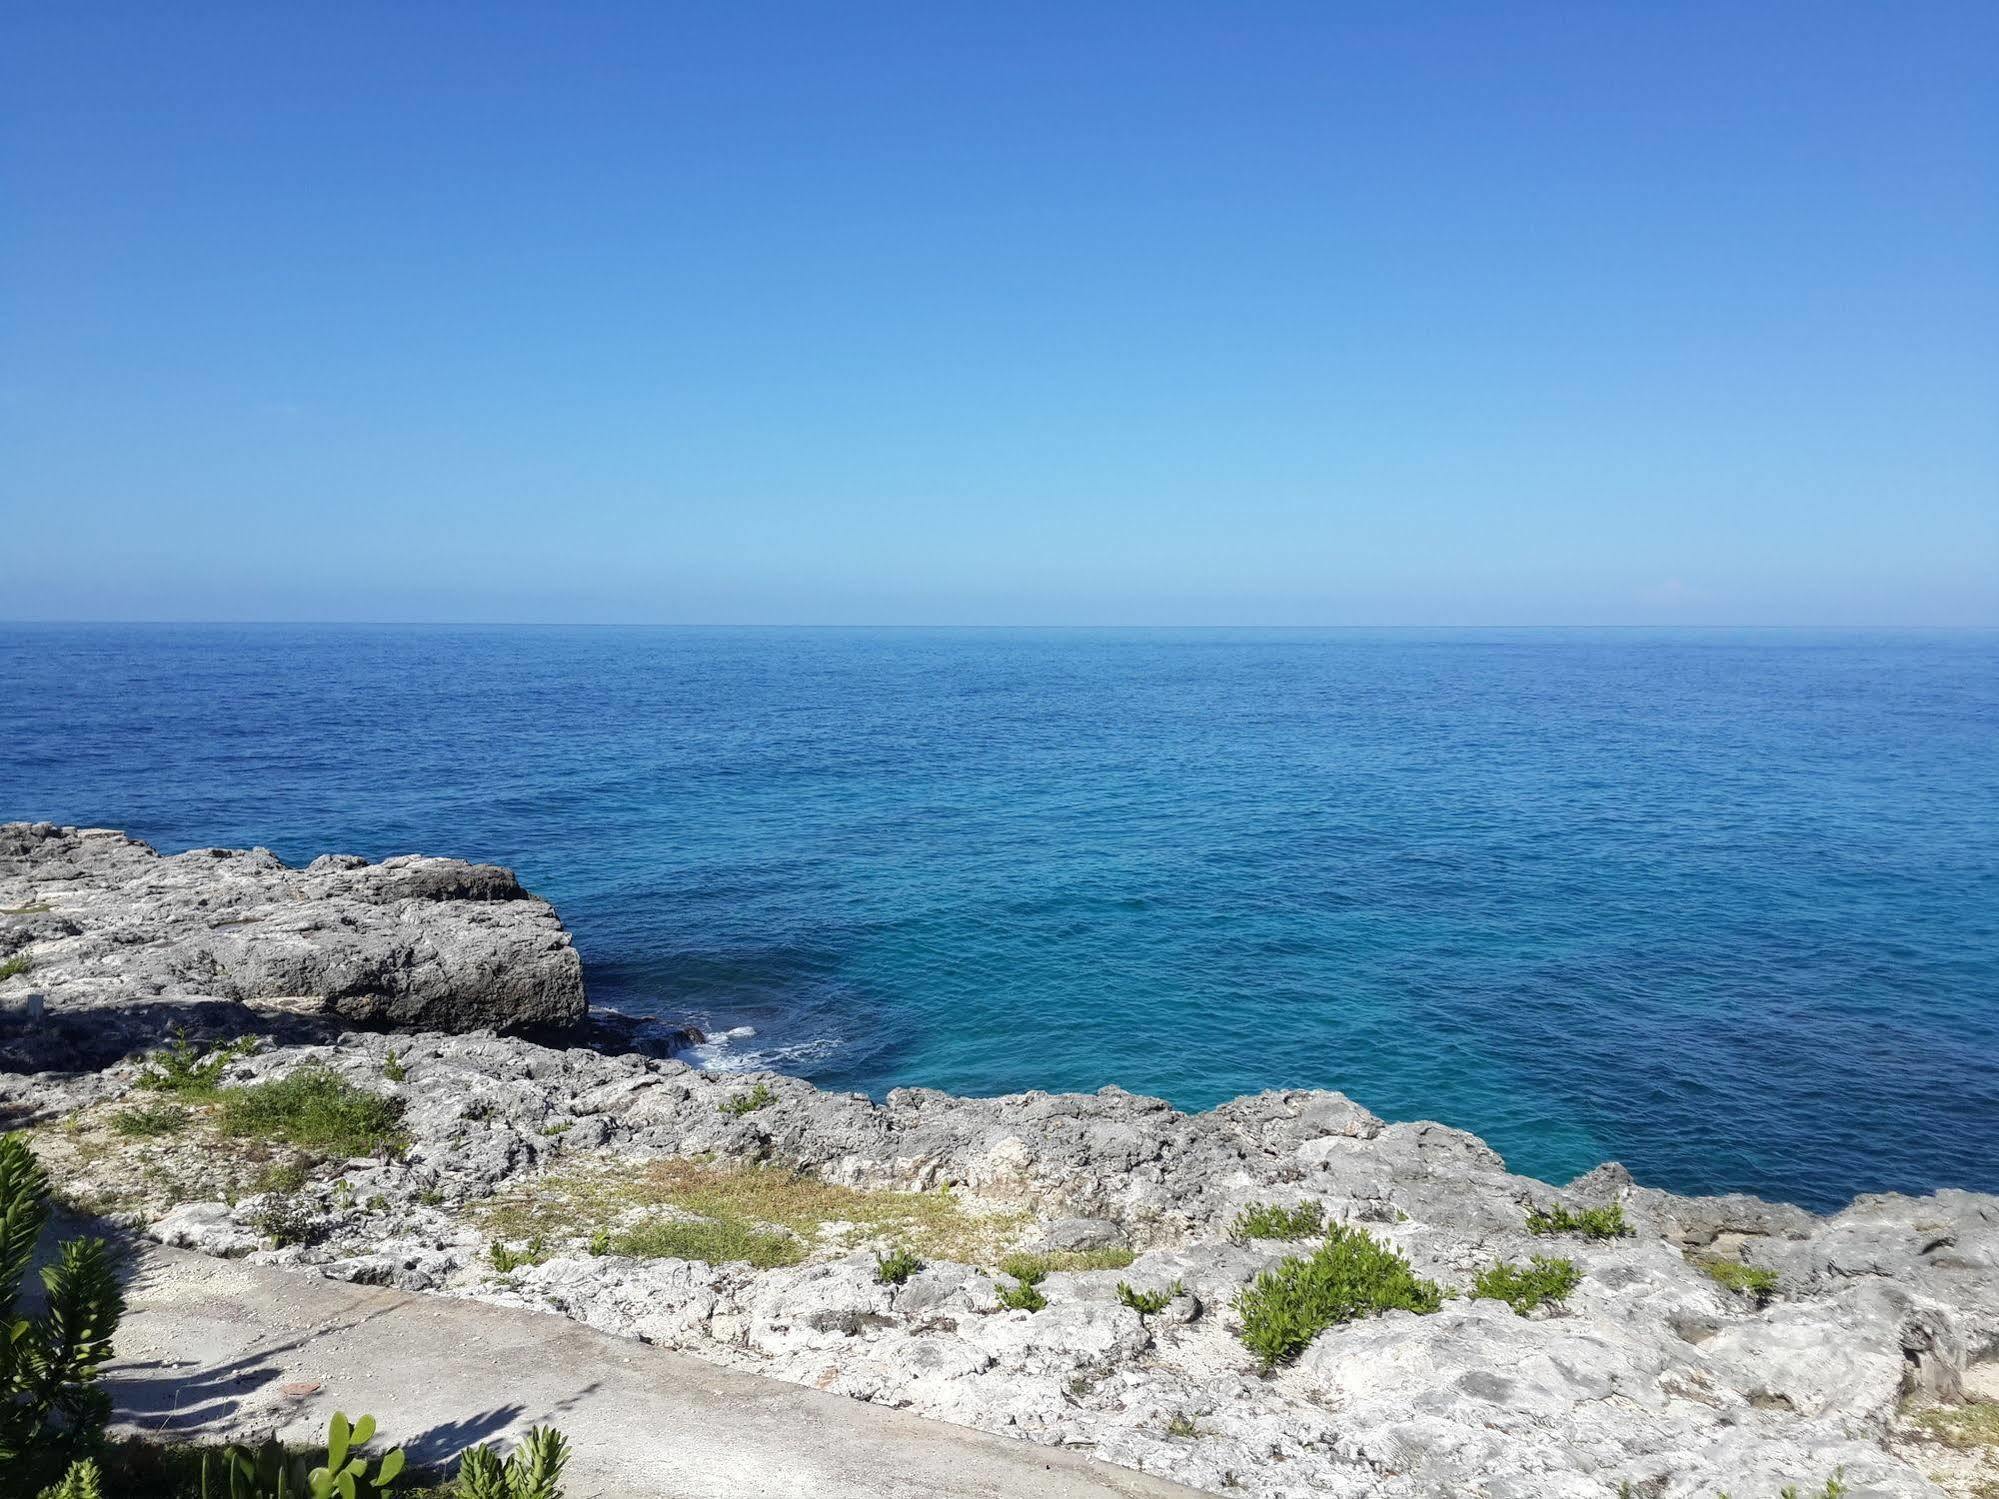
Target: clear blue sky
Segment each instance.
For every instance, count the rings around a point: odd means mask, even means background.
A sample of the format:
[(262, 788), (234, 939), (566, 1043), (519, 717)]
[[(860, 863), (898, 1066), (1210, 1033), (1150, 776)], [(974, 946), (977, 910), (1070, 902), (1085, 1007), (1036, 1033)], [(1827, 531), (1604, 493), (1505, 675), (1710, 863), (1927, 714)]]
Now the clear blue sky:
[(627, 620), (726, 622), (1999, 623), (1999, 4), (1792, 3), (814, 4), (131, 4), (30, 0), (0, 18), (0, 617)]

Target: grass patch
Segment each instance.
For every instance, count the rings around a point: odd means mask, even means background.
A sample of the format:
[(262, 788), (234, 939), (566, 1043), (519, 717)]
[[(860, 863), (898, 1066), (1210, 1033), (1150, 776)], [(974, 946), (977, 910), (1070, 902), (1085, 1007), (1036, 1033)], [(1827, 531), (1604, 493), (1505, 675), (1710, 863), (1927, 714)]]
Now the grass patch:
[(399, 1084), (406, 1080), (407, 1068), (397, 1050), (392, 1048), (386, 1052), (382, 1067), (382, 1076), (386, 1081)]
[(28, 954), (22, 953), (0, 962), (0, 982), (31, 970), (33, 966), (33, 958)]
[(796, 1264), (805, 1258), (805, 1245), (789, 1235), (738, 1220), (704, 1220), (653, 1219), (609, 1236), (609, 1252), (637, 1258), (672, 1258), (718, 1264), (745, 1261), (760, 1270)]
[(1959, 1451), (1999, 1448), (1999, 1404), (1979, 1403), (1957, 1406), (1933, 1406), (1912, 1414), (1911, 1421), (1927, 1437)]
[(1116, 1270), (1128, 1268), (1136, 1258), (1136, 1252), (1122, 1247), (1067, 1251), (1022, 1252), (1008, 1255), (998, 1266), (1003, 1272), (1016, 1278), (1037, 1284), (1050, 1273)]
[(906, 1283), (910, 1277), (924, 1269), (924, 1262), (917, 1256), (905, 1248), (898, 1246), (886, 1254), (876, 1253), (877, 1268), (875, 1277), (877, 1284), (890, 1285), (900, 1285)]
[(1436, 1283), (1416, 1277), (1406, 1259), (1362, 1230), (1335, 1226), (1310, 1258), (1287, 1258), (1238, 1294), (1235, 1304), (1243, 1341), (1266, 1373), (1300, 1354), (1320, 1332), (1333, 1325), (1395, 1309), (1431, 1314), (1441, 1305), (1442, 1293)]
[[(571, 1237), (586, 1239), (600, 1229), (622, 1239), (621, 1229), (636, 1214), (670, 1207), (733, 1230), (739, 1243), (749, 1243), (758, 1229), (784, 1228), (810, 1245), (828, 1223), (853, 1224), (860, 1236), (898, 1245), (923, 1258), (987, 1263), (1030, 1221), (1024, 1212), (978, 1213), (947, 1192), (867, 1191), (826, 1182), (796, 1171), (768, 1166), (733, 1169), (683, 1159), (614, 1167), (581, 1165), (531, 1178), (492, 1199), (483, 1214), (487, 1228), (497, 1236), (521, 1240), (540, 1232), (553, 1240)], [(663, 1222), (648, 1224), (642, 1242), (691, 1241), (686, 1229)], [(797, 1258), (805, 1252), (790, 1239), (782, 1239)]]
[(111, 1116), (110, 1123), (114, 1132), (128, 1138), (153, 1138), (175, 1134), (186, 1128), (192, 1117), (191, 1110), (176, 1104), (162, 1103), (122, 1111)]
[(1524, 1316), (1543, 1305), (1562, 1302), (1580, 1283), (1583, 1275), (1572, 1260), (1535, 1255), (1527, 1268), (1501, 1262), (1478, 1274), (1474, 1283), (1473, 1297), (1505, 1302), (1519, 1315)]
[(718, 1106), (720, 1112), (727, 1116), (740, 1118), (777, 1102), (777, 1095), (765, 1084), (760, 1082), (747, 1092), (735, 1095)]
[(1324, 1210), (1320, 1203), (1308, 1202), (1288, 1208), (1268, 1203), (1251, 1203), (1238, 1213), (1229, 1228), (1229, 1236), (1238, 1242), (1256, 1239), (1294, 1241), (1317, 1237), (1324, 1228)]
[(290, 1194), (301, 1190), (309, 1179), (306, 1167), (298, 1161), (281, 1161), (271, 1163), (262, 1170), (254, 1180), (253, 1189), (260, 1193)]
[(0, 916), (22, 916), (48, 913), (54, 909), (51, 903), (43, 902), (31, 902), (17, 907), (0, 909)]
[(217, 1121), (224, 1134), (279, 1139), (304, 1148), (357, 1157), (396, 1147), (403, 1143), (396, 1127), (403, 1108), (400, 1101), (382, 1097), (357, 1087), (323, 1066), (310, 1063), (279, 1079), (218, 1093)]
[(1609, 1240), (1628, 1234), (1630, 1230), (1625, 1220), (1621, 1203), (1574, 1212), (1560, 1205), (1548, 1210), (1530, 1209), (1525, 1224), (1528, 1232), (1538, 1236), (1549, 1236), (1567, 1233), (1575, 1233), (1592, 1240)]
[(137, 1086), (152, 1091), (178, 1094), (197, 1099), (212, 1099), (219, 1091), (221, 1075), (228, 1065), (254, 1051), (257, 1044), (254, 1038), (245, 1037), (220, 1048), (210, 1049), (190, 1041), (183, 1028), (176, 1028), (169, 1045), (145, 1058)]
[(1725, 1289), (1747, 1295), (1760, 1306), (1768, 1301), (1776, 1292), (1779, 1281), (1778, 1272), (1769, 1269), (1723, 1258), (1709, 1258), (1698, 1262), (1702, 1271)]

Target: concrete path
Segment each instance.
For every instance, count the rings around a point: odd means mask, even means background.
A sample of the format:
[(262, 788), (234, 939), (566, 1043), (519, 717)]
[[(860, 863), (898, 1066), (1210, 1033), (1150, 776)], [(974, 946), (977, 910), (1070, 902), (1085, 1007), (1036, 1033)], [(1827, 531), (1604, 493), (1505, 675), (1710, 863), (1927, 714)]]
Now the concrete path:
[(555, 1423), (574, 1443), (568, 1499), (1121, 1499), (1187, 1499), (1194, 1490), (1064, 1451), (984, 1434), (745, 1373), (597, 1332), (550, 1314), (361, 1286), (147, 1245), (135, 1248), (127, 1314), (107, 1376), (119, 1431), (187, 1439), (279, 1435), (302, 1441), (320, 1438), (332, 1410), (377, 1416), (379, 1449), (401, 1444), (415, 1463), (438, 1462), (485, 1439), (507, 1444), (534, 1423)]

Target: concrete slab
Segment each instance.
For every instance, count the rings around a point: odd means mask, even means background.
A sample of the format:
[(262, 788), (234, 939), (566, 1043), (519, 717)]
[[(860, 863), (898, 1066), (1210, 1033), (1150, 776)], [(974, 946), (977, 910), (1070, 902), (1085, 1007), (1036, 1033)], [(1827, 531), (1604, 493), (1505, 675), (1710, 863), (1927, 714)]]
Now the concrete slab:
[(723, 1368), (530, 1311), (360, 1286), (147, 1245), (133, 1248), (128, 1312), (107, 1377), (119, 1431), (174, 1438), (319, 1438), (333, 1410), (378, 1417), (378, 1448), (401, 1444), (416, 1462), (438, 1462), (481, 1440), (508, 1443), (536, 1422), (557, 1424), (574, 1443), (569, 1499), (1169, 1499), (1195, 1490), (1068, 1452), (1006, 1439)]

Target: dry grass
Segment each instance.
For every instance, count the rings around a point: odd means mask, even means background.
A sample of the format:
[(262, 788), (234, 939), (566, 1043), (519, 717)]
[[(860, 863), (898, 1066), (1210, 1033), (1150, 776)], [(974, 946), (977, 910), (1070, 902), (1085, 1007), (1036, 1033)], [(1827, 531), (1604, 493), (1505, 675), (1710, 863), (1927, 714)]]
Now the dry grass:
[(1910, 1413), (1910, 1421), (1926, 1436), (1955, 1450), (1999, 1449), (1999, 1404), (1976, 1403), (1957, 1406), (1933, 1406)]
[[(785, 1229), (809, 1246), (828, 1238), (827, 1225), (851, 1225), (835, 1242), (843, 1252), (870, 1242), (890, 1241), (932, 1258), (972, 1262), (996, 1257), (1029, 1219), (1023, 1212), (987, 1212), (947, 1192), (868, 1191), (830, 1183), (799, 1172), (773, 1167), (729, 1168), (684, 1159), (567, 1169), (529, 1180), (495, 1198), (483, 1214), (488, 1228), (508, 1237), (590, 1238), (602, 1230), (615, 1234), (628, 1251), (676, 1243), (762, 1245), (754, 1259), (775, 1257), (759, 1230)], [(693, 1215), (728, 1231), (717, 1236), (664, 1228), (674, 1215), (661, 1210)]]

